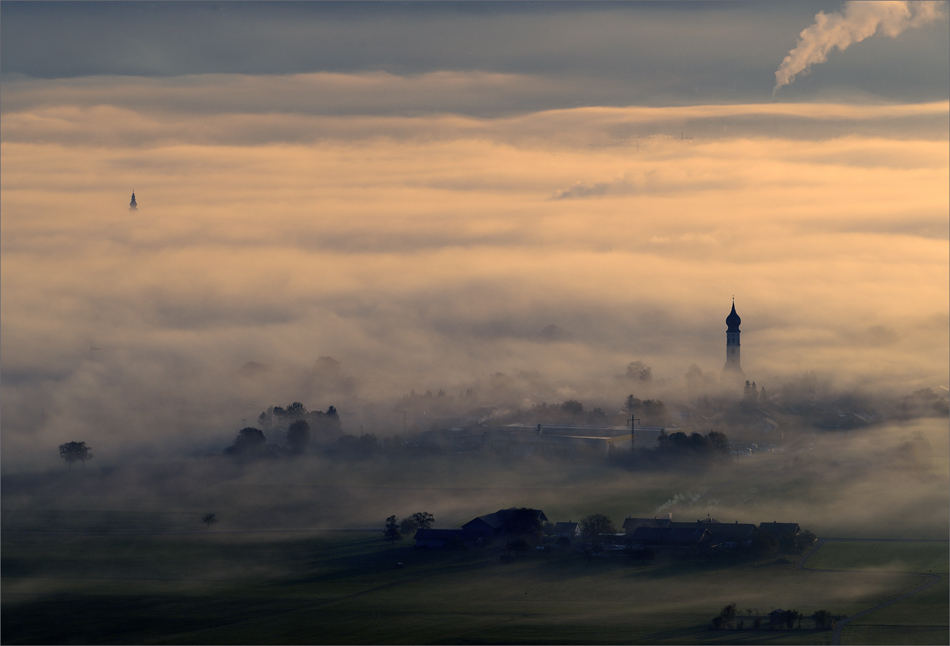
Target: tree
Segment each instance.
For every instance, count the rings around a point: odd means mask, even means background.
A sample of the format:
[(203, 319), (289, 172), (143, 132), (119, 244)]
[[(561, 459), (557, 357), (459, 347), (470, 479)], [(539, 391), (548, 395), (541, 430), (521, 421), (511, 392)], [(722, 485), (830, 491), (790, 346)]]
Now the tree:
[(800, 533), (796, 538), (796, 546), (799, 553), (803, 553), (817, 541), (817, 536), (811, 531), (806, 529), (806, 530)]
[(758, 401), (759, 396), (758, 393), (758, 389), (754, 381), (750, 383), (747, 379), (744, 388), (744, 398), (746, 402), (751, 405), (755, 405)]
[(784, 553), (798, 553), (798, 548), (796, 538), (793, 532), (789, 531), (779, 538), (779, 549)]
[(60, 456), (68, 463), (70, 470), (73, 462), (80, 461), (85, 465), (85, 461), (93, 458), (90, 447), (86, 446), (85, 442), (69, 442), (60, 445), (59, 450)]
[(591, 514), (581, 520), (580, 524), (583, 535), (589, 538), (594, 538), (602, 534), (611, 534), (616, 533), (616, 529), (610, 518), (603, 514)]
[(642, 400), (636, 398), (633, 394), (629, 394), (627, 398), (625, 403), (625, 407), (628, 412), (631, 412), (638, 409), (642, 406)]
[(788, 630), (792, 630), (794, 626), (795, 622), (801, 618), (801, 613), (796, 610), (786, 610), (783, 615), (784, 620)]
[(727, 626), (731, 624), (737, 615), (737, 604), (732, 603), (723, 607), (720, 613), (720, 615)]
[(408, 535), (418, 529), (429, 529), (434, 521), (434, 515), (424, 511), (422, 512), (417, 512), (402, 520), (400, 524), (400, 529), (402, 533)]
[(298, 419), (291, 424), (287, 433), (287, 441), (292, 451), (299, 453), (303, 453), (309, 445), (311, 436), (310, 431), (310, 425), (306, 420)]
[(561, 408), (563, 412), (573, 415), (578, 415), (583, 414), (584, 410), (582, 403), (576, 400), (567, 400), (561, 404)]
[(535, 510), (526, 508), (521, 508), (515, 510), (507, 515), (503, 521), (503, 528), (505, 533), (509, 535), (520, 536), (533, 540), (539, 539), (542, 535), (542, 522), (539, 517), (539, 513)]
[(761, 558), (773, 554), (778, 550), (779, 544), (777, 539), (768, 532), (760, 531), (757, 527), (752, 538), (751, 549), (752, 553), (755, 558)]
[(423, 511), (421, 512), (416, 512), (410, 516), (414, 525), (420, 529), (429, 529), (434, 521), (434, 516), (428, 512)]
[(207, 525), (210, 528), (211, 525), (217, 522), (216, 513), (206, 513), (201, 516), (201, 521)]
[(716, 431), (710, 431), (705, 438), (707, 444), (707, 448), (714, 454), (723, 455), (728, 455), (730, 446), (728, 438), (724, 433)]
[(517, 539), (506, 542), (506, 549), (510, 552), (514, 552), (517, 557), (520, 552), (524, 552), (530, 550), (530, 545), (523, 539)]
[(395, 514), (386, 519), (386, 522), (384, 534), (384, 539), (390, 541), (393, 546), (396, 540), (402, 540), (403, 537), (399, 529), (399, 524)]
[(251, 427), (247, 427), (240, 430), (233, 444), (225, 450), (224, 454), (231, 455), (253, 455), (263, 452), (266, 446), (266, 439), (262, 431)]
[(629, 379), (635, 379), (644, 382), (651, 382), (653, 378), (652, 375), (652, 369), (641, 361), (635, 361), (628, 364), (625, 376)]
[(831, 612), (822, 609), (815, 612), (812, 617), (815, 623), (816, 628), (822, 629), (826, 626), (831, 618)]

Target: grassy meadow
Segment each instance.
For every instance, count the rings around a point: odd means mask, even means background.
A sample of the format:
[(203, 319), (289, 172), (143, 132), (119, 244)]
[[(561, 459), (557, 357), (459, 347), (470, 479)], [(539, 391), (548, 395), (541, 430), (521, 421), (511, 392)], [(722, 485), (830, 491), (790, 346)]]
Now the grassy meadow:
[[(842, 644), (950, 643), (948, 627), (948, 605), (950, 601), (950, 589), (948, 585), (948, 545), (944, 542), (899, 543), (889, 542), (830, 542), (824, 544), (807, 562), (808, 568), (860, 571), (885, 575), (895, 572), (933, 573), (940, 576), (942, 580), (925, 590), (899, 602), (859, 618), (848, 624), (842, 632)], [(898, 595), (891, 593), (880, 596), (878, 604)], [(910, 585), (911, 589), (925, 580), (923, 576), (919, 576)]]
[(793, 607), (809, 614), (820, 608), (850, 614), (865, 608), (872, 599), (914, 585), (915, 576), (899, 573), (824, 573), (798, 570), (794, 564), (725, 566), (699, 562), (662, 562), (642, 567), (624, 556), (588, 559), (570, 550), (526, 554), (510, 564), (500, 563), (498, 551), (490, 549), (457, 553), (417, 550), (404, 543), (390, 547), (375, 534), (337, 533), (310, 537), (227, 535), (210, 531), (204, 535), (136, 537), (92, 536), (70, 538), (33, 536), (4, 540), (4, 643), (208, 643), (308, 642), (331, 643), (499, 643), (522, 642), (565, 643), (657, 643), (732, 642), (827, 643), (831, 631), (707, 631), (709, 620), (728, 602), (762, 615), (776, 607)]
[[(589, 558), (569, 549), (523, 554), (512, 563), (502, 563), (500, 547), (454, 552), (414, 549), (408, 539), (391, 546), (382, 540), (383, 518), (426, 510), (436, 515), (435, 527), (455, 527), (475, 516), (509, 506), (540, 507), (553, 522), (606, 513), (619, 525), (625, 516), (670, 514), (682, 521), (710, 516), (724, 522), (794, 521), (824, 538), (920, 538), (946, 540), (950, 503), (941, 422), (927, 430), (936, 458), (915, 469), (891, 463), (886, 448), (904, 436), (904, 428), (876, 438), (836, 436), (828, 442), (701, 467), (693, 465), (674, 471), (636, 471), (594, 462), (483, 459), (477, 456), (380, 456), (348, 461), (309, 456), (299, 460), (240, 465), (215, 458), (36, 474), (4, 475), (2, 494), (2, 642), (13, 643), (829, 643), (831, 630), (814, 630), (806, 619), (801, 630), (708, 630), (710, 621), (726, 603), (736, 603), (747, 624), (776, 608), (852, 615), (916, 587), (927, 570), (942, 575), (940, 584), (846, 626), (844, 642), (934, 643), (947, 641), (947, 543), (825, 542), (802, 571), (792, 559), (768, 559), (760, 563), (662, 559), (644, 566), (623, 555)], [(201, 514), (214, 511), (221, 521), (209, 528), (200, 523)]]

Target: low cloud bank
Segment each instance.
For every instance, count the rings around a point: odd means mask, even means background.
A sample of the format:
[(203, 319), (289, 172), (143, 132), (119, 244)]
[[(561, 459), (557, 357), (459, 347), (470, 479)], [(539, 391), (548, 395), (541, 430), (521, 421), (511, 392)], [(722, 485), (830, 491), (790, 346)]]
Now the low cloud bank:
[[(244, 423), (272, 405), (300, 401), (315, 409), (336, 405), (345, 424), (397, 431), (403, 420), (391, 408), (406, 392), (483, 390), (486, 404), (516, 406), (573, 399), (616, 405), (630, 388), (615, 381), (632, 360), (652, 366), (655, 380), (681, 381), (692, 363), (716, 373), (724, 361), (724, 322), (733, 294), (743, 320), (743, 367), (759, 383), (814, 370), (869, 392), (903, 393), (944, 384), (947, 367), (947, 103), (896, 106), (794, 105), (565, 110), (483, 120), (454, 116), (391, 118), (237, 113), (231, 116), (176, 112), (177, 108), (71, 104), (68, 87), (57, 101), (12, 98), (4, 85), (0, 299), (5, 469), (57, 463), (56, 445), (69, 440), (89, 441), (99, 456), (220, 450)], [(702, 137), (679, 128), (719, 122), (737, 126)], [(320, 356), (339, 361), (338, 376), (321, 373)], [(133, 187), (140, 209), (126, 210)]]

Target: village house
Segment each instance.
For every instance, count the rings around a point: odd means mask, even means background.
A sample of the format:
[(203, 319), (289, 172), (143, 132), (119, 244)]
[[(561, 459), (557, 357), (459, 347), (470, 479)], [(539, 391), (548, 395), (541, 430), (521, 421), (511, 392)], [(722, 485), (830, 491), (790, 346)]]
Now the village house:
[[(636, 541), (636, 533), (642, 528), (665, 529), (679, 529), (684, 530), (702, 528), (708, 532), (708, 538), (703, 540), (703, 548), (728, 548), (747, 547), (752, 543), (756, 530), (755, 523), (724, 523), (711, 518), (693, 521), (673, 521), (669, 515), (665, 517), (642, 518), (628, 517), (623, 524), (623, 529), (627, 538)], [(798, 535), (801, 527), (796, 523), (779, 523), (774, 521), (770, 523), (761, 523), (758, 529), (779, 538), (790, 532), (794, 535)], [(647, 533), (640, 533), (641, 538), (648, 535)], [(649, 534), (654, 537), (662, 534)]]
[[(448, 547), (456, 545), (472, 546), (489, 543), (494, 539), (505, 535), (506, 527), (515, 514), (520, 512), (520, 508), (512, 508), (499, 510), (491, 514), (480, 516), (466, 523), (460, 529), (419, 529), (414, 536), (416, 547)], [(549, 520), (542, 511), (534, 509), (525, 510), (541, 524)]]
[(676, 527), (651, 527), (641, 526), (636, 529), (632, 537), (632, 543), (634, 548), (673, 548), (678, 549), (706, 547), (710, 543), (711, 535), (705, 527), (699, 527), (694, 524), (688, 528)]
[(632, 536), (639, 527), (668, 527), (671, 521), (671, 515), (666, 517), (640, 518), (630, 517), (626, 518), (622, 526), (623, 531), (628, 537)]
[(581, 536), (581, 532), (580, 523), (569, 521), (567, 522), (558, 522), (555, 524), (554, 533), (555, 538), (564, 538), (573, 539)]

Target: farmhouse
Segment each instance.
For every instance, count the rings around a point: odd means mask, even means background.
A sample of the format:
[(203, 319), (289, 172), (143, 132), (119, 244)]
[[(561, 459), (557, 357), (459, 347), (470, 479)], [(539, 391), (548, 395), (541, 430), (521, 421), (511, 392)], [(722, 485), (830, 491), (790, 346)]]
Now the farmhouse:
[[(504, 534), (506, 525), (510, 522), (514, 515), (520, 511), (519, 508), (511, 507), (513, 508), (498, 510), (497, 512), (477, 517), (462, 526), (465, 530), (478, 532), (488, 537), (492, 537), (499, 536)], [(540, 522), (547, 522), (548, 519), (541, 510), (529, 509), (527, 511)]]
[[(702, 541), (704, 547), (716, 547), (731, 548), (751, 545), (756, 531), (755, 523), (724, 523), (712, 518), (694, 521), (674, 521), (669, 517), (640, 518), (628, 517), (622, 525), (627, 537), (637, 541), (637, 533), (641, 528), (686, 530), (705, 529), (709, 536)], [(776, 538), (780, 538), (790, 532), (794, 535), (798, 535), (801, 527), (796, 523), (779, 523), (774, 521), (770, 523), (761, 523), (757, 530), (767, 532)], [(646, 533), (639, 533), (640, 538), (649, 535)], [(661, 534), (649, 534), (652, 538)]]
[[(506, 509), (502, 509), (490, 514), (480, 516), (466, 523), (459, 529), (419, 529), (414, 536), (416, 547), (444, 547), (456, 545), (462, 545), (473, 546), (477, 544), (488, 543), (493, 539), (504, 535), (508, 526), (516, 519), (516, 514), (523, 513), (521, 509), (513, 507)], [(541, 523), (547, 522), (548, 519), (542, 510), (526, 509), (524, 513)]]
[(469, 531), (476, 532), (488, 538), (499, 536), (503, 533), (504, 524), (502, 518), (496, 513), (486, 515), (477, 517), (463, 525), (463, 529)]
[(694, 526), (686, 528), (672, 527), (638, 527), (632, 537), (633, 547), (688, 548), (704, 547), (709, 543), (711, 536), (707, 528)]
[(671, 521), (671, 517), (656, 518), (641, 518), (629, 517), (624, 520), (622, 528), (627, 536), (632, 536), (635, 531), (640, 527), (668, 527)]
[(754, 524), (741, 524), (737, 521), (732, 524), (719, 522), (713, 519), (698, 520), (694, 523), (688, 522), (671, 522), (669, 527), (682, 528), (694, 528), (698, 526), (706, 528), (710, 535), (709, 547), (719, 546), (724, 547), (737, 547), (741, 545), (750, 546), (756, 529)]

